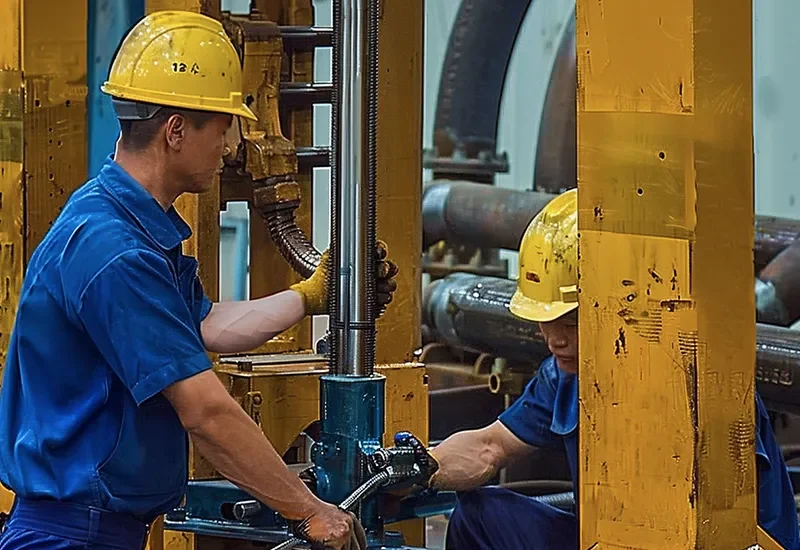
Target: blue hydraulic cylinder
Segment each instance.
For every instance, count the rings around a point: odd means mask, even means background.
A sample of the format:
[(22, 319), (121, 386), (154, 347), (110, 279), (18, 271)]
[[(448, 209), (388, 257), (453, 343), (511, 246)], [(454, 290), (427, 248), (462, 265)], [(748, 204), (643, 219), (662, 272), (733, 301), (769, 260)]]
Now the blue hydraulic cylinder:
[[(318, 496), (327, 502), (339, 504), (367, 479), (367, 458), (381, 447), (384, 430), (385, 388), (385, 376), (375, 374), (367, 377), (340, 375), (325, 375), (321, 377), (321, 438), (312, 450), (316, 471)], [(368, 532), (382, 531), (382, 527), (374, 501), (369, 500), (361, 509), (360, 520)]]

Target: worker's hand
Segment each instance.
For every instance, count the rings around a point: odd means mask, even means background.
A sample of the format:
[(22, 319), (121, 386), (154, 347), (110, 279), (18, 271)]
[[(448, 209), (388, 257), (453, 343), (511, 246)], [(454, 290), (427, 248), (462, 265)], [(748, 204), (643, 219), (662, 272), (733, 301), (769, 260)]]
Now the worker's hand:
[(377, 316), (380, 316), (391, 302), (393, 298), (393, 294), (397, 288), (397, 283), (394, 278), (399, 273), (399, 269), (395, 263), (388, 259), (388, 249), (385, 243), (381, 241), (377, 241), (377, 245), (376, 286)]
[(346, 550), (366, 550), (367, 546), (367, 539), (365, 531), (358, 519), (352, 514), (353, 528), (351, 535), (350, 545), (344, 548)]
[(416, 436), (409, 432), (398, 432), (393, 439), (397, 447), (409, 447), (414, 450), (415, 462), (419, 465), (421, 472), (421, 479), (415, 480), (415, 484), (424, 488), (428, 488), (431, 478), (439, 470), (439, 463), (420, 440)]
[(322, 315), (328, 313), (328, 295), (329, 281), (330, 259), (329, 251), (325, 250), (321, 257), (320, 263), (310, 278), (290, 286), (290, 290), (293, 290), (301, 295), (304, 301), (305, 311), (307, 315)]
[[(330, 256), (327, 249), (323, 254), (319, 265), (310, 278), (291, 286), (290, 289), (299, 293), (303, 298), (307, 315), (322, 315), (328, 313), (328, 297), (330, 266)], [(376, 250), (376, 300), (377, 316), (381, 315), (392, 300), (397, 284), (394, 279), (399, 271), (395, 263), (387, 259), (387, 246), (381, 241), (377, 241)]]
[(322, 507), (316, 512), (295, 526), (294, 531), (297, 536), (312, 543), (312, 548), (331, 548), (335, 550), (366, 550), (366, 538), (363, 528), (353, 514), (346, 512), (331, 504), (323, 503)]

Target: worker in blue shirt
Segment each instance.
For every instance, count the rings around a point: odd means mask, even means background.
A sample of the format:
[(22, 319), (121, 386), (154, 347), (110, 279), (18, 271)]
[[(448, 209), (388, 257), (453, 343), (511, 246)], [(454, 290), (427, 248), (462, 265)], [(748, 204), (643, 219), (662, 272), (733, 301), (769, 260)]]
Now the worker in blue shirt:
[[(316, 498), (287, 467), (261, 431), (214, 374), (208, 352), (246, 352), (299, 322), (306, 315), (327, 312), (327, 254), (313, 276), (283, 292), (256, 300), (212, 304), (199, 283), (197, 260), (182, 253), (182, 243), (191, 233), (172, 205), (181, 194), (207, 192), (221, 167), (224, 145), (234, 117), (256, 118), (243, 102), (240, 58), (216, 20), (189, 12), (157, 12), (140, 21), (122, 42), (103, 90), (112, 96), (122, 126), (114, 158), (72, 195), (29, 261), (8, 350), (0, 400), (0, 480), (17, 498), (0, 540), (0, 550), (93, 548), (142, 549), (151, 521), (180, 504), (187, 484), (188, 432), (200, 451), (223, 475), (296, 524), (304, 538), (333, 548), (364, 549), (363, 531), (354, 516)], [(382, 258), (378, 265), (379, 303), (388, 303), (395, 288), (395, 266)]]
[[(439, 466), (428, 482), (433, 489), (462, 491), (448, 526), (447, 549), (496, 550), (518, 550), (524, 548), (566, 550), (578, 548), (578, 523), (575, 515), (503, 488), (481, 487), (495, 476), (500, 469), (531, 454), (537, 447), (565, 449), (576, 495), (578, 474), (578, 397), (577, 234), (577, 190), (571, 190), (553, 199), (531, 222), (521, 243), (518, 288), (509, 307), (515, 315), (540, 324), (542, 333), (552, 354), (544, 360), (522, 396), (487, 428), (454, 434), (431, 451)], [(759, 524), (787, 550), (799, 550), (798, 523), (792, 487), (785, 464), (761, 399), (756, 395), (756, 406)]]

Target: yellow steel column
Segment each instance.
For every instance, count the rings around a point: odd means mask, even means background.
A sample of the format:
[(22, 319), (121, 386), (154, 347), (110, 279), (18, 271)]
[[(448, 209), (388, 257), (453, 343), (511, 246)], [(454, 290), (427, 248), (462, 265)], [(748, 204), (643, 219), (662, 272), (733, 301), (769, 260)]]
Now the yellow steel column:
[[(412, 360), (413, 353), (421, 344), (421, 275), (422, 225), (421, 218), (422, 164), (423, 52), (424, 0), (405, 0), (401, 2), (382, 2), (379, 32), (379, 63), (377, 135), (377, 236), (388, 244), (390, 258), (401, 268), (397, 278), (398, 287), (394, 301), (377, 323), (377, 339), (376, 360), (378, 364), (395, 363)], [(427, 386), (419, 380), (424, 377), (423, 369), (403, 367), (406, 378), (401, 386), (404, 396), (392, 396), (387, 385), (385, 444), (390, 446), (395, 432), (401, 429), (411, 430), (427, 444), (428, 438), (428, 407)], [(425, 546), (425, 520), (414, 520), (386, 527), (403, 533), (406, 543), (412, 546)]]
[(421, 252), (422, 248), (421, 217), (423, 56), (424, 0), (406, 0), (402, 2), (382, 2), (379, 32), (379, 57), (377, 157), (377, 236), (388, 244), (390, 256), (401, 268), (397, 277), (398, 287), (394, 300), (377, 324), (377, 363), (383, 363), (409, 360), (414, 350), (420, 346), (421, 301)]
[(751, 55), (751, 2), (722, 0), (618, 0), (614, 2), (578, 0), (577, 49), (579, 64), (578, 111), (578, 152), (580, 255), (580, 504), (581, 548), (671, 549), (692, 548), (744, 549), (756, 544), (758, 534), (754, 434), (754, 392), (755, 330), (752, 286), (753, 206)]

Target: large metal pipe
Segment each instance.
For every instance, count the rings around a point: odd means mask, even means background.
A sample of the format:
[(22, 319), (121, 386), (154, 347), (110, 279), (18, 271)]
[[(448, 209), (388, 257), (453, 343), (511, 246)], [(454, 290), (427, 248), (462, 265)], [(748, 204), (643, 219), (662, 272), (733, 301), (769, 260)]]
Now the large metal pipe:
[(515, 282), (505, 279), (458, 273), (436, 281), (426, 287), (423, 299), (423, 324), (429, 328), (434, 339), (452, 347), (487, 353), (523, 363), (537, 362), (547, 355), (547, 349), (537, 324), (524, 321), (510, 313), (508, 307), (516, 286)]
[[(508, 305), (516, 287), (515, 281), (464, 274), (454, 274), (435, 282), (426, 290), (423, 303), (424, 321), (437, 341), (453, 347), (488, 353), (517, 361), (538, 364), (548, 353), (536, 324), (518, 319), (509, 312)], [(770, 410), (800, 414), (800, 332), (781, 327), (757, 324), (757, 351), (756, 380), (759, 393)]]
[(336, 89), (339, 99), (335, 114), (336, 137), (332, 203), (333, 238), (331, 245), (332, 278), (331, 331), (331, 371), (336, 374), (371, 375), (374, 367), (375, 299), (375, 211), (376, 203), (375, 168), (375, 119), (377, 107), (377, 24), (379, 11), (374, 0), (342, 0), (335, 5), (338, 26), (335, 45)]
[(524, 192), (464, 181), (441, 181), (426, 187), (423, 196), (422, 216), (423, 220), (423, 246), (428, 247), (443, 239), (451, 243), (468, 244), (476, 247), (516, 249), (529, 222), (554, 196), (548, 193)]
[[(461, 181), (440, 181), (426, 187), (423, 197), (423, 229), (425, 246), (429, 246), (440, 240), (446, 240), (451, 243), (466, 244), (488, 248), (501, 248), (516, 250), (529, 222), (554, 195), (549, 193), (521, 191), (496, 187)], [(763, 216), (755, 216), (755, 235), (754, 258), (757, 273), (793, 243), (800, 233), (800, 220)]]
[(755, 245), (754, 250), (756, 273), (760, 272), (770, 261), (795, 241), (800, 234), (800, 221), (791, 219), (768, 216), (755, 216)]
[(795, 240), (792, 244), (784, 249), (761, 270), (756, 285), (756, 293), (759, 316), (759, 320), (772, 324), (784, 326), (790, 326), (800, 319), (800, 287), (797, 276), (800, 271), (800, 240)]
[(426, 167), (434, 169), (434, 177), (468, 179), (485, 183), (492, 182), (495, 171), (508, 171), (504, 159), (496, 154), (496, 139), (499, 114), (506, 74), (518, 33), (532, 0), (462, 0), (450, 36), (441, 74), (434, 126), (435, 158), (426, 160)]
[(575, 38), (575, 16), (574, 11), (564, 30), (551, 74), (541, 118), (535, 159), (534, 182), (534, 189), (542, 192), (558, 193), (577, 186), (577, 134), (576, 130), (577, 96), (577, 80)]
[(768, 408), (776, 411), (800, 414), (800, 332), (781, 327), (757, 324), (757, 354), (756, 377), (759, 393)]

